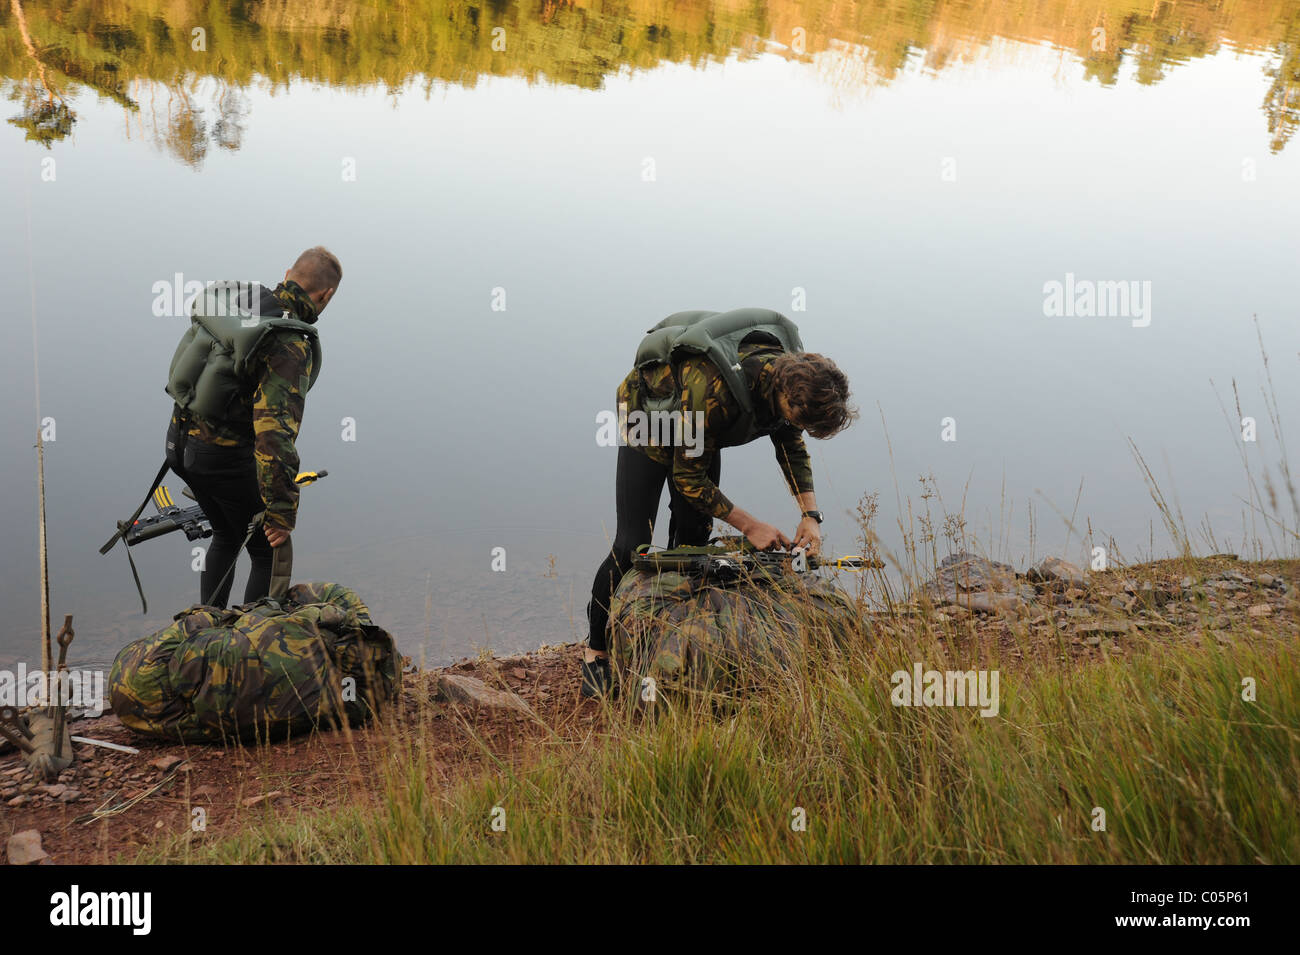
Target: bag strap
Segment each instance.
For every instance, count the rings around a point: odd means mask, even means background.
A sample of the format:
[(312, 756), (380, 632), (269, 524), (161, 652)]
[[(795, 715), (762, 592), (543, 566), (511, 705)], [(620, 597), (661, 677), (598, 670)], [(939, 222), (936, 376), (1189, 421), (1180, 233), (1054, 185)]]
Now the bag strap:
[(290, 536), (278, 547), (272, 549), (272, 569), (268, 596), (282, 602), (286, 596), (290, 587), (293, 562), (292, 536)]

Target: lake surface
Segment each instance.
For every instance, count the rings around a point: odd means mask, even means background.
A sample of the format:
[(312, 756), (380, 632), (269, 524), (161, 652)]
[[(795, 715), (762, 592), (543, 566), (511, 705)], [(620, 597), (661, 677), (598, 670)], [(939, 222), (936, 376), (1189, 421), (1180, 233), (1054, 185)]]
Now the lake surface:
[[(1271, 469), (1279, 520), (1296, 527), (1269, 412), (1261, 336), (1284, 432), (1300, 410), (1297, 255), (1300, 214), (1300, 3), (793, 4), (511, 3), (257, 4), (26, 2), (0, 9), (0, 49), (9, 121), (0, 131), (0, 269), (7, 336), (0, 358), (2, 664), (39, 654), (35, 438), (39, 420), (54, 419), (46, 460), (52, 615), (75, 613), (77, 662), (103, 661), (198, 598), (189, 545), (177, 535), (134, 548), (151, 606), (142, 616), (124, 553), (96, 550), (142, 495), (160, 460), (169, 402), (161, 389), (186, 318), (157, 313), (155, 283), (278, 278), (301, 249), (322, 242), (342, 258), (345, 280), (321, 322), (325, 362), (299, 437), (302, 465), (331, 475), (302, 494), (295, 577), (353, 585), (406, 652), (433, 664), (488, 647), (501, 654), (582, 637), (590, 578), (613, 531), (614, 449), (597, 445), (595, 432), (644, 330), (675, 310), (765, 305), (798, 321), (806, 347), (833, 357), (849, 375), (863, 416), (846, 434), (810, 444), (829, 550), (857, 551), (856, 504), (876, 492), (881, 546), (898, 554), (927, 504), (942, 549), (942, 511), (963, 513), (970, 547), (1019, 565), (1052, 553), (1086, 564), (1095, 545), (1127, 561), (1177, 552), (1131, 448), (1136, 446), (1200, 552), (1294, 550), (1295, 538), (1273, 524), (1263, 475)], [(765, 441), (724, 454), (722, 488), (741, 506), (792, 531), (797, 518)], [(1257, 419), (1257, 441), (1243, 443), (1239, 417)], [(506, 548), (506, 572), (491, 570), (495, 547)]]

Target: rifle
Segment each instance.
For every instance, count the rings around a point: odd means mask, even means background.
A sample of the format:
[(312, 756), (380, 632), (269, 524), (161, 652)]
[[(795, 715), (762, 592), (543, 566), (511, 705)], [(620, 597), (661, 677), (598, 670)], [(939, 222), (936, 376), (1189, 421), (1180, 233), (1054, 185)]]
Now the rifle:
[(884, 567), (883, 563), (855, 555), (839, 557), (824, 557), (806, 554), (800, 549), (792, 552), (756, 550), (746, 539), (739, 542), (716, 538), (707, 546), (687, 546), (655, 551), (648, 544), (638, 547), (633, 556), (633, 568), (656, 573), (667, 571), (714, 579), (728, 584), (744, 577), (770, 577), (790, 573), (802, 574), (825, 568), (841, 569), (856, 573), (866, 569)]
[[(193, 507), (179, 508), (161, 481), (170, 466), (166, 461), (157, 472), (147, 496), (128, 520), (117, 522), (117, 531), (100, 549), (100, 554), (106, 554), (121, 540), (126, 541), (128, 560), (136, 587), (142, 602), (142, 613), (148, 613), (148, 606), (130, 548), (134, 545), (182, 529), (190, 541), (208, 537), (212, 534), (210, 521), (197, 503)], [(302, 472), (295, 477), (295, 484), (302, 486), (313, 482), (327, 475), (326, 470), (315, 472)], [(151, 499), (159, 514), (141, 519), (141, 515)], [(256, 527), (255, 522), (249, 528), (250, 538)], [(193, 494), (186, 488), (183, 493), (193, 499)], [(279, 559), (285, 560), (282, 554)]]
[[(212, 531), (210, 522), (199, 504), (183, 508), (176, 504), (167, 487), (160, 484), (153, 493), (151, 498), (158, 513), (135, 520), (122, 536), (128, 547), (180, 530), (191, 541), (211, 537)], [(295, 477), (295, 485), (304, 486), (329, 475), (327, 470), (311, 472), (302, 472)], [(193, 493), (185, 487), (181, 493), (193, 500)]]
[[(212, 532), (211, 525), (199, 504), (183, 508), (176, 505), (166, 485), (159, 485), (151, 495), (157, 514), (137, 519), (125, 533), (124, 540), (129, 547), (180, 529), (190, 541), (211, 537)], [(186, 487), (183, 492), (187, 496), (193, 496)]]

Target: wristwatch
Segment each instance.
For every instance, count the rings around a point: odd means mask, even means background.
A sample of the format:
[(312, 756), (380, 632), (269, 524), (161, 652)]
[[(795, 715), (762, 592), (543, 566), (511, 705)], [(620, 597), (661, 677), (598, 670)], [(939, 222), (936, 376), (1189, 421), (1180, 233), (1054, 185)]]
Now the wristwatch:
[(815, 520), (819, 524), (824, 523), (824, 514), (819, 510), (809, 510), (801, 512), (801, 516), (805, 517), (809, 517)]

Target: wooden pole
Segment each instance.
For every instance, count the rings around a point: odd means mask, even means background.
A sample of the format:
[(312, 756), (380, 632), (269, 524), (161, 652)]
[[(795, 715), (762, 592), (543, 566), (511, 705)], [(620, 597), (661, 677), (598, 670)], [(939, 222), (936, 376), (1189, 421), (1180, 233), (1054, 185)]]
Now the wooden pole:
[(42, 636), (41, 650), (42, 669), (48, 678), (52, 668), (52, 657), (49, 588), (48, 559), (45, 502), (43, 440), (38, 423), (37, 449), (38, 453), (39, 548), (41, 584), (41, 614)]
[(49, 585), (44, 476), (43, 440), (40, 404), (38, 341), (35, 300), (34, 275), (31, 258), (32, 253), (30, 196), (26, 195), (26, 222), (29, 275), (29, 289), (33, 339), (34, 385), (36, 407), (38, 466), (37, 470), (39, 511), (38, 518), (39, 551), (41, 586), (42, 639), (41, 650), (42, 672), (48, 676), (51, 672), (53, 660), (52, 654), (49, 597)]

